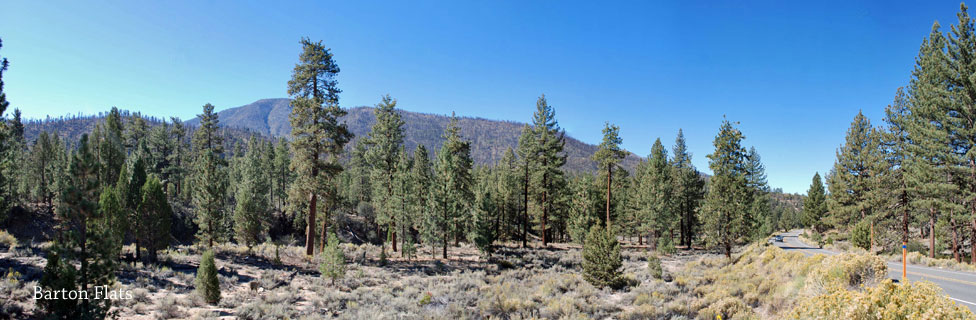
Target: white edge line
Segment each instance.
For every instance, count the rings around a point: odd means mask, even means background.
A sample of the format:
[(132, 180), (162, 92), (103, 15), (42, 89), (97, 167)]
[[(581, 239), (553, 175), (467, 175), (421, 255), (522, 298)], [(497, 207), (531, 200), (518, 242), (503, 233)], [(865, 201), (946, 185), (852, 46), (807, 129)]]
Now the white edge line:
[(967, 304), (976, 306), (976, 303), (963, 300), (950, 297), (947, 296), (947, 298), (960, 302)]

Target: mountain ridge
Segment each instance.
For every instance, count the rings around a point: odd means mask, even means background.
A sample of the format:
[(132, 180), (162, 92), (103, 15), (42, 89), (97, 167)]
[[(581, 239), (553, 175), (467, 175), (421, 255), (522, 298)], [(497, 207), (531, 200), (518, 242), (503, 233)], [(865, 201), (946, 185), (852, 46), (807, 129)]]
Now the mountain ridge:
[[(462, 136), (472, 142), (472, 157), (476, 164), (482, 165), (493, 164), (500, 160), (506, 149), (516, 147), (524, 123), (505, 120), (495, 120), (476, 117), (458, 117)], [(290, 99), (284, 98), (261, 99), (246, 105), (225, 109), (217, 112), (220, 125), (226, 127), (234, 127), (273, 137), (289, 137), (291, 127), (288, 118), (291, 110)], [(423, 144), (431, 152), (440, 147), (443, 142), (441, 135), (450, 120), (450, 116), (397, 109), (404, 121), (405, 147), (409, 150), (414, 150), (418, 144)], [(566, 169), (570, 171), (597, 171), (596, 164), (588, 158), (596, 151), (597, 146), (580, 141), (567, 134), (565, 152), (567, 156)], [(372, 107), (360, 106), (347, 109), (348, 114), (341, 118), (355, 135), (354, 141), (348, 145), (352, 146), (359, 138), (366, 136), (375, 121)], [(628, 155), (620, 164), (626, 169), (631, 171), (642, 158), (628, 151)], [(195, 125), (199, 122), (198, 118), (187, 120), (187, 124)]]

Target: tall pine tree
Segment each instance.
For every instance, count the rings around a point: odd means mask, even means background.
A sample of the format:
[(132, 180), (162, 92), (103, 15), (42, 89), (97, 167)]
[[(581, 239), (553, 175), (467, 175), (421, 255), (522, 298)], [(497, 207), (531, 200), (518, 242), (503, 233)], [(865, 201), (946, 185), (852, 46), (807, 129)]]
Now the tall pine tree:
[[(294, 98), (289, 118), (292, 128), (294, 158), (291, 164), (298, 177), (292, 186), (295, 190), (290, 197), (306, 197), (308, 208), (306, 215), (306, 255), (313, 256), (318, 196), (324, 189), (327, 204), (335, 200), (334, 184), (336, 176), (343, 170), (337, 159), (346, 144), (353, 136), (344, 123), (339, 123), (338, 118), (345, 115), (346, 111), (339, 106), (339, 95), (341, 91), (337, 86), (337, 76), (340, 70), (333, 58), (333, 53), (320, 42), (313, 42), (306, 38), (301, 40), (302, 51), (288, 84), (288, 94)], [(326, 234), (327, 216), (323, 221), (322, 234)], [(302, 198), (293, 202), (304, 202)], [(323, 235), (322, 242), (327, 239)]]

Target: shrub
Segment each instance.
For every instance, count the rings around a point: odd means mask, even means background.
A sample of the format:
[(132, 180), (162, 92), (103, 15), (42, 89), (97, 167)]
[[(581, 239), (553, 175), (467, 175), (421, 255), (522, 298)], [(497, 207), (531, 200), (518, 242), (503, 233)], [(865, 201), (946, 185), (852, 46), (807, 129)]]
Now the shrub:
[(345, 275), (346, 270), (345, 261), (345, 257), (342, 250), (339, 246), (339, 241), (335, 233), (330, 233), (328, 236), (327, 243), (322, 253), (322, 261), (319, 267), (319, 269), (322, 275), (331, 278), (331, 284), (335, 285), (336, 279), (341, 278)]
[(613, 233), (595, 224), (591, 229), (586, 238), (583, 250), (583, 275), (585, 280), (598, 287), (615, 286), (620, 285), (620, 280), (622, 261), (619, 245)]
[(3, 230), (0, 230), (0, 245), (4, 245), (8, 247), (9, 249), (13, 249), (18, 245), (18, 241), (17, 240), (14, 236), (7, 232)]
[(844, 253), (825, 258), (820, 267), (813, 270), (809, 279), (815, 285), (814, 289), (825, 289), (829, 290), (834, 287), (857, 287), (863, 284), (869, 284), (882, 280), (887, 274), (887, 264), (879, 256), (864, 254), (854, 254)]
[(870, 226), (868, 222), (862, 221), (857, 223), (851, 232), (851, 243), (856, 246), (865, 249), (870, 249), (871, 240), (870, 237)]
[(661, 262), (659, 257), (655, 255), (648, 256), (648, 271), (653, 278), (657, 279), (661, 279), (663, 275), (663, 269), (661, 265)]
[(675, 253), (676, 249), (674, 245), (673, 240), (670, 236), (663, 236), (658, 239), (657, 244), (657, 251), (661, 253), (670, 255)]
[(789, 318), (798, 319), (853, 319), (857, 320), (878, 319), (956, 319), (973, 318), (972, 313), (964, 307), (956, 304), (945, 297), (941, 289), (929, 282), (910, 282), (897, 285), (890, 280), (885, 280), (876, 287), (868, 287), (861, 291), (847, 290), (843, 288), (833, 288), (828, 293), (805, 300), (793, 310)]
[(220, 285), (217, 275), (217, 269), (215, 265), (214, 254), (213, 250), (209, 250), (203, 253), (195, 282), (196, 290), (199, 295), (204, 298), (206, 302), (212, 305), (216, 305), (221, 299)]

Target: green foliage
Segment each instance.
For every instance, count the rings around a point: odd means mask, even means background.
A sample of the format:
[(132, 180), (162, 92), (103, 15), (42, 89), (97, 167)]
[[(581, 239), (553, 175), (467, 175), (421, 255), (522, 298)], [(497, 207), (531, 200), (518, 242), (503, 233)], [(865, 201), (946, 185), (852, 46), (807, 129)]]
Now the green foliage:
[(657, 251), (663, 254), (668, 254), (668, 255), (676, 253), (676, 249), (674, 245), (673, 239), (667, 235), (658, 238), (657, 243)]
[(663, 269), (661, 263), (660, 257), (656, 255), (650, 255), (648, 258), (648, 263), (647, 265), (648, 271), (653, 278), (657, 279), (661, 279), (663, 276)]
[(821, 176), (816, 172), (812, 179), (811, 185), (808, 190), (807, 195), (803, 203), (803, 207), (802, 222), (805, 227), (812, 228), (819, 232), (824, 232), (824, 226), (820, 221), (825, 218), (827, 212), (827, 208), (825, 191)]
[(196, 208), (196, 222), (198, 226), (198, 238), (212, 248), (214, 243), (225, 239), (228, 225), (225, 210), (225, 200), (229, 182), (226, 170), (227, 163), (223, 157), (223, 139), (218, 130), (219, 117), (213, 112), (214, 106), (207, 103), (203, 108), (203, 113), (197, 116), (201, 119), (199, 128), (194, 132), (193, 143), (197, 152), (193, 167), (194, 169), (193, 178), (195, 189), (193, 193), (193, 203)]
[(297, 177), (289, 194), (290, 202), (303, 203), (308, 198), (307, 209), (304, 213), (306, 219), (306, 255), (312, 255), (314, 250), (317, 197), (323, 192), (327, 203), (336, 200), (335, 186), (331, 184), (342, 170), (338, 162), (338, 158), (346, 144), (353, 136), (344, 122), (340, 122), (338, 118), (345, 115), (346, 111), (339, 106), (339, 95), (341, 91), (337, 86), (337, 75), (340, 70), (333, 58), (333, 54), (320, 42), (313, 42), (306, 38), (301, 40), (302, 51), (288, 83), (288, 94), (294, 97), (289, 118), (292, 129), (291, 135), (294, 154), (291, 165)]
[(473, 201), (474, 196), (471, 190), (473, 181), (471, 172), (472, 166), (472, 161), (470, 157), (470, 144), (459, 135), (459, 128), (455, 117), (443, 134), (447, 140), (442, 148), (438, 151), (434, 169), (435, 175), (435, 181), (431, 188), (429, 224), (437, 226), (439, 234), (443, 242), (442, 255), (446, 260), (448, 237), (453, 233), (456, 239), (463, 235), (464, 225), (470, 220), (469, 207)]
[[(68, 290), (77, 290), (77, 270), (69, 263), (61, 260), (57, 252), (49, 252), (46, 265), (43, 272), (39, 285), (45, 290), (55, 291)], [(78, 300), (64, 299), (37, 299), (37, 306), (46, 313), (47, 318), (56, 319), (77, 319), (81, 317), (81, 313)]]
[(140, 219), (139, 230), (137, 231), (140, 235), (139, 238), (144, 248), (147, 250), (149, 261), (153, 263), (157, 262), (157, 251), (168, 247), (170, 238), (170, 233), (172, 222), (172, 209), (167, 200), (166, 194), (159, 179), (155, 175), (151, 175), (142, 188), (142, 198), (139, 207)]
[(620, 146), (622, 139), (619, 135), (619, 127), (606, 122), (603, 131), (603, 139), (597, 150), (592, 156), (592, 160), (598, 163), (601, 170), (605, 170), (603, 176), (607, 182), (604, 186), (606, 187), (606, 198), (603, 198), (607, 201), (606, 212), (606, 224), (608, 228), (611, 226), (611, 209), (609, 203), (612, 202), (612, 180), (614, 169), (618, 164), (628, 154)]
[(583, 269), (583, 276), (585, 280), (598, 287), (605, 287), (609, 286), (614, 287), (621, 285), (621, 273), (622, 259), (620, 255), (620, 247), (614, 234), (610, 231), (597, 225), (593, 225), (586, 238), (582, 251), (583, 261), (582, 265)]
[[(72, 154), (67, 185), (61, 196), (61, 204), (57, 211), (61, 224), (62, 236), (55, 241), (51, 248), (52, 253), (48, 265), (52, 272), (52, 276), (65, 276), (74, 275), (74, 280), (47, 280), (48, 290), (68, 286), (74, 289), (86, 290), (89, 297), (95, 297), (95, 286), (109, 286), (114, 283), (118, 254), (117, 248), (118, 242), (110, 228), (110, 217), (105, 215), (107, 210), (100, 210), (98, 189), (97, 162), (92, 152), (87, 135), (83, 135), (78, 145), (78, 149)], [(72, 314), (81, 319), (101, 319), (107, 315), (111, 306), (111, 301), (105, 296), (103, 299), (94, 299), (79, 301), (73, 304), (75, 309)], [(53, 303), (49, 305), (60, 312), (69, 312), (54, 305), (71, 308), (70, 302), (65, 304)]]
[(529, 156), (533, 164), (530, 168), (531, 182), (531, 192), (541, 213), (540, 220), (541, 224), (539, 229), (544, 247), (550, 240), (548, 223), (556, 201), (559, 190), (564, 183), (562, 167), (566, 162), (566, 155), (563, 151), (565, 144), (565, 134), (559, 126), (555, 118), (555, 112), (552, 106), (549, 106), (544, 94), (537, 99), (535, 112), (533, 116), (531, 134), (532, 142), (526, 147), (530, 148)]
[(198, 295), (204, 298), (206, 302), (212, 305), (216, 305), (221, 299), (220, 285), (216, 268), (213, 250), (208, 250), (202, 254), (199, 267), (197, 271), (195, 282), (195, 290)]
[(346, 265), (345, 256), (342, 249), (339, 245), (339, 241), (335, 233), (329, 233), (327, 243), (321, 254), (322, 261), (319, 267), (319, 269), (322, 275), (331, 279), (331, 284), (335, 286), (335, 281), (344, 277), (346, 270)]
[(679, 225), (681, 244), (690, 246), (700, 227), (698, 212), (705, 193), (705, 182), (702, 176), (694, 167), (691, 162), (691, 155), (687, 150), (683, 131), (679, 129), (672, 152), (672, 166), (673, 200), (675, 213), (680, 219)]
[(248, 144), (247, 152), (240, 163), (240, 170), (242, 178), (236, 196), (237, 201), (233, 217), (234, 223), (235, 237), (238, 242), (246, 245), (249, 249), (263, 240), (270, 218), (269, 198), (262, 196), (269, 193), (269, 186), (267, 177), (268, 171), (263, 162), (260, 143), (256, 137), (252, 137)]
[(879, 135), (864, 115), (859, 112), (847, 133), (845, 144), (837, 151), (837, 158), (834, 167), (827, 179), (831, 197), (828, 198), (828, 208), (831, 213), (829, 222), (836, 226), (849, 226), (860, 220), (867, 219), (872, 209), (872, 199), (878, 191), (875, 178), (879, 173), (879, 165), (883, 163), (878, 145), (879, 141)]
[(870, 249), (871, 242), (870, 235), (870, 223), (863, 221), (856, 224), (851, 231), (851, 236), (850, 240), (852, 244), (863, 249)]
[(473, 223), (468, 238), (485, 256), (489, 257), (493, 251), (493, 244), (497, 236), (495, 233), (493, 215), (497, 213), (494, 202), (494, 196), (488, 188), (488, 183), (487, 179), (481, 179), (475, 197), (475, 206), (472, 219)]
[(725, 119), (713, 143), (715, 147), (714, 153), (708, 155), (710, 166), (713, 172), (704, 205), (702, 219), (704, 223), (703, 227), (708, 237), (708, 242), (713, 245), (721, 245), (727, 257), (731, 258), (731, 248), (740, 237), (749, 235), (753, 227), (752, 218), (747, 214), (750, 212), (749, 203), (750, 192), (745, 172), (747, 156), (745, 148), (740, 145), (745, 136), (730, 122)]

